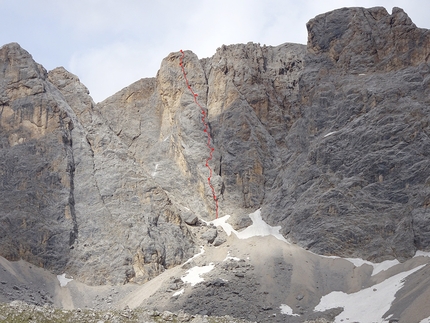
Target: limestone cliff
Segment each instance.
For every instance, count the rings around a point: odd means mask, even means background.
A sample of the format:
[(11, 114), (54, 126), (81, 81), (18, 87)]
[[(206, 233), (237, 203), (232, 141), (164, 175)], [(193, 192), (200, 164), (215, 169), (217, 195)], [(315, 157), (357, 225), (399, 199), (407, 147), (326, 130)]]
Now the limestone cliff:
[[(220, 215), (230, 214), (237, 229), (247, 224), (247, 214), (261, 207), (263, 216), (271, 225), (281, 225), (285, 238), (313, 251), (329, 255), (355, 256), (373, 260), (410, 258), (417, 249), (429, 250), (430, 178), (429, 31), (416, 27), (401, 9), (394, 8), (391, 15), (383, 8), (345, 8), (318, 16), (308, 23), (308, 45), (284, 44), (274, 47), (255, 44), (221, 46), (211, 58), (199, 59), (190, 51), (185, 51), (184, 66), (191, 85), (207, 112), (215, 151), (211, 165), (214, 170), (213, 183), (219, 197)], [(96, 105), (78, 78), (61, 67), (47, 73), (16, 43), (0, 48), (0, 139), (0, 187), (1, 255), (9, 259), (21, 258), (59, 272), (66, 270), (80, 279), (95, 284), (146, 281), (195, 254), (198, 239), (187, 227), (196, 223), (196, 217), (207, 221), (215, 216), (214, 203), (207, 181), (205, 162), (208, 152), (199, 110), (186, 86), (179, 63), (180, 52), (172, 53), (165, 58), (156, 77), (140, 80)]]
[(428, 249), (430, 241), (429, 222), (430, 176), (430, 137), (429, 74), (430, 35), (428, 30), (417, 28), (400, 8), (395, 8), (390, 16), (384, 8), (352, 8), (337, 10), (317, 17), (308, 23), (308, 51), (299, 84), (300, 94), (301, 118), (293, 125), (287, 136), (291, 149), (271, 190), (275, 197), (264, 208), (266, 216), (273, 223), (282, 223), (284, 234), (292, 240), (319, 253), (361, 257), (378, 261), (393, 257), (401, 260), (414, 255), (416, 249)]
[(0, 128), (0, 222), (0, 248), (2, 255), (13, 260), (23, 258), (39, 266), (46, 266), (55, 270), (62, 268), (67, 264), (70, 247), (74, 244), (78, 234), (75, 209), (74, 192), (74, 159), (72, 149), (72, 135), (73, 123), (68, 108), (57, 89), (47, 81), (47, 72), (43, 67), (33, 61), (30, 55), (20, 48), (18, 44), (11, 44), (0, 48)]
[(2, 46), (0, 51), (2, 60), (2, 84), (1, 135), (2, 141), (0, 211), (2, 237), (0, 241), (2, 255), (15, 261), (21, 258), (60, 273), (66, 270), (83, 281), (94, 284), (117, 283), (148, 280), (171, 266), (179, 264), (195, 253), (189, 232), (181, 220), (180, 213), (167, 195), (136, 162), (125, 144), (116, 135), (95, 106), (86, 89), (75, 76), (60, 68), (48, 73), (33, 61), (30, 55), (16, 44)]

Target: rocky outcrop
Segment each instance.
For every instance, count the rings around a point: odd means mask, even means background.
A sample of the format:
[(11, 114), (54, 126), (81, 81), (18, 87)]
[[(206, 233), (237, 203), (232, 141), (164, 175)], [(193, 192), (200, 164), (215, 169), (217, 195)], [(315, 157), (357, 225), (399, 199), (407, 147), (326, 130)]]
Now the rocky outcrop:
[(23, 259), (60, 273), (66, 271), (84, 281), (95, 284), (122, 283), (129, 281), (145, 281), (157, 275), (171, 266), (177, 265), (194, 254), (194, 248), (190, 234), (181, 219), (179, 210), (175, 207), (167, 195), (136, 162), (125, 144), (109, 126), (95, 106), (86, 89), (75, 76), (60, 68), (53, 70), (49, 74), (32, 60), (31, 56), (16, 44), (2, 46), (1, 53), (3, 67), (2, 86), (1, 135), (2, 139), (1, 208), (2, 234), (1, 245), (2, 255), (11, 260)]
[[(186, 50), (183, 63), (191, 86), (206, 111), (215, 150), (211, 164), (214, 171), (212, 181), (219, 199), (220, 215), (230, 214), (236, 228), (246, 227), (249, 213), (261, 207), (263, 219), (273, 225), (281, 225), (284, 237), (315, 252), (330, 255), (355, 256), (377, 261), (390, 258), (407, 259), (418, 249), (430, 250), (430, 236), (428, 228), (430, 197), (429, 140), (429, 31), (416, 27), (401, 9), (394, 8), (391, 15), (383, 8), (348, 8), (317, 16), (308, 23), (309, 45), (285, 44), (273, 47), (251, 43), (219, 47), (212, 58), (201, 59)], [(204, 162), (209, 155), (199, 109), (186, 85), (179, 63), (181, 52), (172, 53), (165, 58), (156, 77), (140, 80), (96, 105), (78, 78), (62, 68), (47, 72), (16, 44), (8, 44), (0, 49), (1, 150), (0, 187), (1, 255), (9, 259), (23, 259), (59, 272), (65, 271), (91, 284), (144, 282), (197, 253), (198, 238), (190, 230), (215, 216), (215, 203), (207, 183), (208, 172)]]
[[(203, 323), (208, 321), (208, 315), (190, 315), (182, 311), (177, 313), (173, 313), (168, 311), (161, 312), (150, 310), (143, 310), (139, 309), (135, 310), (128, 309), (118, 310), (114, 309), (102, 311), (96, 311), (92, 309), (84, 309), (68, 310), (60, 309), (50, 306), (37, 306), (19, 301), (15, 301), (8, 304), (0, 304), (1, 313), (0, 318), (3, 321), (10, 321), (27, 320), (30, 316), (35, 322), (58, 321), (71, 321), (79, 323), (92, 323), (103, 322), (106, 320), (122, 323), (146, 322), (151, 323), (162, 323), (175, 321), (180, 322)], [(215, 323), (251, 323), (242, 319), (237, 319), (230, 316), (217, 317), (213, 316), (209, 319)]]
[(228, 214), (238, 215), (238, 206), (248, 211), (258, 208), (265, 203), (266, 188), (272, 184), (274, 177), (274, 171), (281, 162), (281, 151), (286, 148), (286, 135), (294, 121), (300, 116), (297, 103), (299, 87), (297, 83), (302, 70), (305, 46), (295, 44), (284, 44), (277, 47), (268, 47), (250, 43), (246, 45), (222, 46), (217, 52), (205, 65), (209, 87), (207, 103), (216, 150), (220, 156), (219, 171), (226, 189), (222, 195)]
[(404, 259), (413, 255), (417, 249), (428, 249), (429, 230), (422, 225), (429, 219), (430, 175), (429, 167), (429, 91), (430, 71), (428, 63), (430, 50), (429, 31), (416, 27), (401, 9), (395, 8), (390, 16), (384, 8), (352, 8), (338, 10), (313, 18), (307, 25), (309, 31), (308, 52), (299, 84), (302, 116), (289, 130), (287, 142), (292, 151), (281, 168), (273, 189), (274, 198), (262, 211), (272, 223), (282, 223), (284, 236), (318, 253), (362, 257), (375, 260), (390, 258)]
[[(73, 257), (68, 266), (72, 272), (77, 267), (86, 275), (91, 274), (88, 280), (100, 284), (105, 283), (106, 277), (100, 277), (99, 273), (108, 270), (107, 282), (122, 283), (129, 281), (143, 282), (161, 273), (167, 268), (179, 264), (194, 254), (194, 248), (190, 234), (181, 219), (179, 210), (161, 187), (156, 184), (135, 157), (135, 151), (130, 147), (133, 141), (138, 135), (132, 134), (136, 130), (132, 125), (124, 126), (124, 131), (116, 129), (112, 124), (104, 119), (103, 109), (97, 110), (86, 89), (75, 76), (60, 68), (49, 73), (50, 81), (57, 86), (76, 113), (76, 121), (82, 126), (82, 133), (76, 132), (80, 142), (76, 154), (80, 156), (75, 172), (76, 180), (83, 184), (75, 189), (77, 220), (82, 227), (81, 234), (73, 252)], [(128, 111), (122, 115), (132, 114), (134, 110)]]
[(55, 270), (59, 270), (67, 264), (70, 248), (74, 243), (78, 234), (75, 211), (74, 190), (74, 159), (72, 149), (72, 135), (73, 123), (67, 112), (66, 104), (54, 87), (47, 82), (47, 72), (43, 67), (33, 61), (30, 55), (17, 44), (10, 44), (0, 49), (0, 165), (0, 246), (1, 254), (11, 260), (25, 259), (37, 265)]
[(342, 71), (348, 73), (360, 73), (382, 71), (389, 71), (418, 65), (429, 61), (429, 50), (430, 34), (428, 30), (417, 28), (405, 12), (397, 7), (393, 8), (391, 16), (382, 6), (369, 9), (359, 8), (344, 8), (320, 15), (309, 21), (307, 25), (308, 33), (308, 51), (321, 59), (326, 59)]

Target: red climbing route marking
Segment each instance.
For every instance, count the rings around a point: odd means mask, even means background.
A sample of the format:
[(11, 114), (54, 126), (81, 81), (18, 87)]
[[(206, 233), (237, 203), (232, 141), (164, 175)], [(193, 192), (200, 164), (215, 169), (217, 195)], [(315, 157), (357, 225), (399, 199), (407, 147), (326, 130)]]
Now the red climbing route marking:
[(187, 86), (194, 98), (194, 101), (201, 111), (202, 116), (201, 119), (204, 126), (204, 131), (207, 135), (207, 146), (210, 151), (209, 156), (206, 160), (205, 166), (209, 169), (209, 177), (207, 178), (209, 186), (212, 192), (213, 198), (215, 202), (216, 208), (216, 218), (218, 218), (218, 199), (216, 195), (215, 190), (211, 182), (212, 174), (212, 169), (209, 164), (213, 157), (214, 148), (211, 144), (211, 136), (208, 130), (209, 128), (206, 119), (207, 115), (205, 110), (199, 103), (197, 99), (198, 94), (193, 91), (188, 81), (184, 66), (183, 59), (185, 55), (183, 51), (184, 50), (180, 50), (181, 54), (180, 61), (179, 65), (180, 65), (182, 70), (185, 81)]

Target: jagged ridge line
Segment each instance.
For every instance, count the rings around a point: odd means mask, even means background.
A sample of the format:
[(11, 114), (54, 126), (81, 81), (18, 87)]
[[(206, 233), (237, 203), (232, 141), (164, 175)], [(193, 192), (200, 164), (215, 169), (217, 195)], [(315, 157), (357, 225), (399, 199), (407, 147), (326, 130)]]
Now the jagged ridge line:
[(213, 157), (214, 148), (211, 144), (211, 137), (208, 125), (206, 121), (207, 114), (203, 107), (199, 103), (197, 99), (198, 94), (193, 91), (188, 81), (183, 63), (183, 59), (185, 55), (182, 49), (180, 51), (181, 53), (180, 62), (179, 64), (181, 67), (186, 84), (193, 97), (196, 104), (200, 109), (202, 114), (202, 118), (201, 119), (204, 126), (204, 131), (207, 135), (207, 146), (210, 151), (209, 156), (206, 160), (205, 166), (207, 167), (209, 171), (208, 184), (212, 192), (213, 198), (215, 202), (216, 206), (216, 218), (218, 218), (218, 199), (216, 195), (215, 190), (211, 182), (212, 176), (213, 171), (209, 164)]

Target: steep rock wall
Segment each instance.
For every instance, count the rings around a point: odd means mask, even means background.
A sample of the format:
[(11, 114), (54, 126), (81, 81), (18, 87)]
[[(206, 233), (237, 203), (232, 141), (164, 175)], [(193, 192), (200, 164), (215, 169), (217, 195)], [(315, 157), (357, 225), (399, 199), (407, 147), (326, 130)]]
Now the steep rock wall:
[(275, 197), (263, 212), (272, 223), (282, 223), (284, 236), (319, 253), (362, 257), (373, 260), (381, 260), (394, 257), (401, 259), (413, 256), (417, 249), (429, 249), (429, 229), (424, 226), (430, 216), (428, 206), (430, 194), (429, 177), (430, 130), (429, 125), (429, 64), (430, 42), (428, 30), (418, 29), (401, 9), (395, 8), (390, 16), (384, 8), (351, 8), (338, 10), (313, 18), (307, 25), (309, 31), (308, 50), (299, 84), (302, 116), (291, 128), (287, 138), (296, 154), (282, 168), (276, 181)]
[(39, 266), (48, 268), (59, 274), (66, 271), (81, 280), (92, 284), (123, 283), (130, 281), (143, 282), (159, 274), (167, 268), (181, 263), (195, 253), (191, 235), (181, 219), (180, 213), (166, 194), (138, 164), (130, 153), (126, 144), (119, 139), (95, 106), (85, 87), (80, 83), (78, 78), (60, 67), (48, 73), (39, 65), (34, 62), (30, 55), (17, 44), (9, 44), (1, 48), (2, 86), (1, 127), (1, 180), (0, 201), (1, 237), (0, 241), (2, 256), (12, 260), (24, 259)]
[[(430, 250), (429, 216), (430, 197), (429, 54), (429, 32), (416, 27), (401, 9), (395, 8), (390, 16), (384, 8), (348, 8), (317, 16), (308, 23), (309, 45), (285, 44), (273, 47), (251, 43), (220, 47), (212, 58), (200, 59), (190, 51), (185, 51), (184, 66), (189, 82), (207, 112), (215, 153), (210, 165), (214, 170), (213, 183), (219, 198), (220, 216), (229, 214), (236, 229), (248, 224), (247, 214), (261, 207), (263, 216), (271, 225), (281, 225), (283, 234), (291, 241), (318, 253), (343, 256), (355, 256), (377, 261), (392, 258), (404, 259), (412, 256), (417, 249)], [(165, 58), (156, 77), (138, 81), (97, 105), (92, 100), (87, 89), (76, 76), (61, 68), (47, 72), (15, 43), (0, 48), (0, 126), (0, 187), (1, 255), (14, 260), (21, 258), (60, 273), (66, 271), (91, 284), (143, 282), (184, 261), (196, 252), (197, 239), (183, 222), (187, 218), (214, 219), (215, 205), (207, 181), (206, 159), (209, 154), (200, 111), (186, 85), (179, 63), (181, 53), (175, 51)]]
[(73, 124), (66, 111), (66, 104), (51, 85), (47, 81), (47, 72), (43, 67), (33, 61), (30, 55), (21, 49), (18, 44), (11, 44), (0, 49), (0, 192), (0, 248), (2, 255), (12, 260), (26, 259), (37, 265), (57, 271), (66, 265), (69, 254), (69, 247), (74, 243), (78, 233), (74, 205), (74, 165), (71, 136)]

